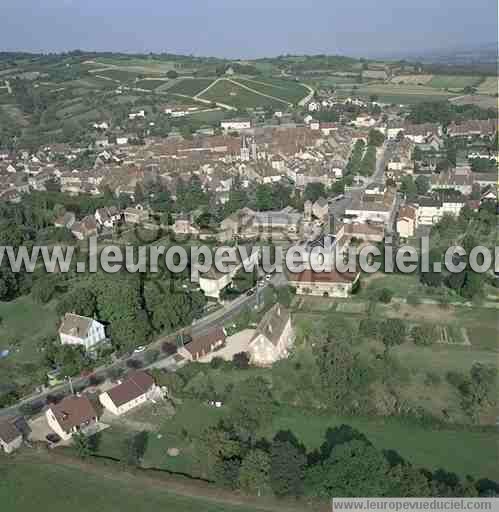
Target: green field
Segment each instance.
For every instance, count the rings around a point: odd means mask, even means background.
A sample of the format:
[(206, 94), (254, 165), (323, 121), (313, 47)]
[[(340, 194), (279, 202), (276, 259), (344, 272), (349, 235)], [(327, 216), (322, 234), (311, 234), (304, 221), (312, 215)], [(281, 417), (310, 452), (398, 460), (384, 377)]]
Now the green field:
[(238, 109), (244, 109), (262, 107), (267, 107), (278, 109), (284, 108), (289, 103), (285, 100), (280, 100), (269, 98), (243, 88), (227, 80), (221, 80), (200, 97), (210, 101), (223, 103), (234, 107)]
[[(380, 449), (395, 450), (410, 462), (418, 466), (432, 470), (442, 468), (456, 473), (463, 477), (468, 474), (478, 478), (486, 477), (499, 479), (498, 453), (493, 450), (498, 440), (497, 433), (460, 430), (437, 430), (427, 429), (400, 418), (364, 417), (346, 417), (315, 410), (280, 406), (273, 418), (272, 424), (260, 434), (269, 439), (280, 430), (292, 430), (310, 451), (320, 447), (327, 429), (346, 424), (359, 430)], [(214, 425), (223, 417), (223, 411), (210, 408), (194, 400), (187, 400), (178, 408), (176, 416), (169, 420), (160, 415), (156, 420), (160, 426), (161, 439), (152, 433), (149, 438), (148, 449), (144, 463), (145, 467), (153, 467), (175, 472), (187, 473), (197, 476), (211, 477), (211, 468), (206, 466), (201, 435), (204, 428)], [(115, 432), (114, 428), (103, 433), (100, 450), (101, 454), (119, 458), (124, 440), (127, 435), (124, 431)], [(169, 447), (176, 447), (182, 451), (179, 457), (168, 457), (165, 450)], [(135, 419), (141, 420), (140, 410)], [(427, 360), (416, 360), (423, 365)]]
[(134, 87), (147, 90), (154, 90), (161, 86), (166, 84), (168, 82), (164, 80), (158, 80), (150, 79), (148, 80), (140, 80), (134, 83)]
[(34, 371), (32, 366), (27, 370), (21, 370), (19, 366), (24, 364), (37, 365), (42, 355), (37, 349), (39, 340), (46, 336), (56, 336), (57, 330), (58, 317), (50, 306), (41, 306), (35, 303), (28, 296), (9, 303), (0, 303), (0, 316), (2, 320), (0, 327), (0, 350), (9, 350), (11, 354), (0, 360), (0, 387), (9, 386), (13, 384), (20, 385), (30, 385), (33, 379), (30, 372)]
[(296, 82), (274, 79), (267, 79), (263, 80), (255, 79), (251, 79), (233, 78), (234, 81), (264, 94), (271, 96), (293, 103), (297, 103), (309, 94), (308, 90), (300, 84)]
[(169, 93), (177, 94), (181, 94), (189, 96), (195, 96), (209, 86), (214, 81), (211, 79), (196, 79), (198, 78), (189, 79), (185, 78), (180, 80), (172, 86), (167, 89)]
[(480, 94), (495, 95), (498, 93), (498, 81), (497, 77), (493, 76), (495, 77), (487, 77), (485, 81), (480, 84), (478, 88), (478, 93)]
[[(408, 104), (423, 102), (442, 101), (451, 97), (451, 94), (431, 87), (406, 84), (391, 84), (374, 84), (365, 86), (361, 86), (354, 92), (360, 96), (367, 97), (374, 95), (378, 96), (379, 101), (387, 103)], [(342, 90), (341, 95), (350, 96), (350, 90)]]
[(124, 82), (130, 82), (141, 76), (141, 73), (120, 69), (106, 69), (102, 70), (96, 70), (92, 72), (96, 76), (101, 76), (109, 78), (115, 81)]
[[(49, 510), (53, 512), (127, 512), (135, 512), (139, 510), (173, 512), (259, 512), (254, 506), (228, 506), (220, 504), (215, 497), (207, 501), (197, 498), (187, 498), (168, 491), (168, 482), (154, 481), (148, 482), (138, 481), (129, 474), (106, 470), (95, 473), (86, 467), (82, 468), (71, 464), (35, 459), (31, 460), (24, 456), (22, 460), (13, 459), (14, 463), (1, 465), (4, 470), (0, 482), (0, 500), (4, 509), (14, 512), (32, 512), (38, 510)], [(194, 495), (196, 488), (191, 488)]]
[(450, 89), (459, 90), (464, 88), (464, 87), (477, 85), (480, 81), (480, 77), (466, 76), (440, 75), (434, 75), (431, 80), (426, 85), (437, 89)]

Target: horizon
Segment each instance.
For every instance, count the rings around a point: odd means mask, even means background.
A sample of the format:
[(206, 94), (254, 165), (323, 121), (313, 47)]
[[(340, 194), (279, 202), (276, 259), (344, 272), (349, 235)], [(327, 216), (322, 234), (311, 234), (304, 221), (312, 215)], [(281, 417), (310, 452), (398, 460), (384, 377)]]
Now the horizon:
[(323, 0), (317, 0), (312, 9), (295, 1), (275, 0), (270, 7), (261, 0), (256, 0), (251, 5), (235, 6), (227, 0), (217, 0), (214, 5), (198, 5), (192, 0), (173, 6), (157, 5), (156, 0), (147, 0), (139, 6), (127, 0), (110, 0), (104, 5), (92, 0), (81, 6), (73, 0), (49, 0), (43, 7), (30, 0), (6, 0), (0, 11), (9, 23), (0, 35), (0, 49), (7, 52), (60, 53), (81, 49), (85, 52), (108, 52), (128, 54), (163, 53), (249, 60), (287, 55), (338, 55), (356, 58), (397, 58), (417, 56), (427, 53), (479, 47), (497, 42), (497, 7), (486, 0), (478, 0), (473, 6), (464, 0), (453, 2), (451, 10), (442, 5), (435, 6), (428, 0), (424, 0), (417, 6), (401, 6), (389, 0), (382, 7), (373, 5), (367, 0), (354, 0), (347, 6), (333, 6)]

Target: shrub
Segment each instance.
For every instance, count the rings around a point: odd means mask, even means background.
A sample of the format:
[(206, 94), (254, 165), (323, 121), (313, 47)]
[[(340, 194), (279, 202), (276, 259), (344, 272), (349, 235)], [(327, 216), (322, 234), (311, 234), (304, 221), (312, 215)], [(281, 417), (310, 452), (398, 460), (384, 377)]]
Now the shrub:
[(247, 352), (242, 352), (235, 354), (233, 357), (233, 362), (236, 367), (237, 368), (241, 369), (245, 369), (249, 368), (249, 364), (250, 358)]
[(386, 304), (390, 303), (394, 295), (393, 291), (387, 288), (382, 288), (384, 289), (379, 290), (377, 294), (377, 297), (379, 301), (385, 304)]
[(423, 346), (428, 346), (432, 344), (435, 340), (437, 336), (437, 331), (434, 325), (419, 325), (412, 328), (411, 332), (411, 336), (413, 341), (416, 345)]

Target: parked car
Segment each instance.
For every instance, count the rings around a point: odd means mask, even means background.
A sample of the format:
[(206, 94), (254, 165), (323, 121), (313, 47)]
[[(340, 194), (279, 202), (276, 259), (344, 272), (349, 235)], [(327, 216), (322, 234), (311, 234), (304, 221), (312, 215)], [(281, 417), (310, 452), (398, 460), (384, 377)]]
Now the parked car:
[(146, 347), (144, 346), (138, 346), (134, 351), (134, 353), (141, 353), (145, 351), (146, 349)]
[(61, 441), (61, 437), (55, 433), (50, 433), (46, 435), (46, 438), (50, 443), (54, 443), (55, 444), (60, 442)]

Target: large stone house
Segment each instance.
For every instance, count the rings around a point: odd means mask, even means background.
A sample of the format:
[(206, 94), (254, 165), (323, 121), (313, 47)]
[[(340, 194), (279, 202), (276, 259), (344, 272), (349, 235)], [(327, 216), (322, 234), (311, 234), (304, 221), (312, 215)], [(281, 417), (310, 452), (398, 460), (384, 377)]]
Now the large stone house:
[(71, 231), (74, 237), (79, 240), (83, 240), (88, 237), (97, 235), (97, 223), (94, 216), (89, 215), (84, 218), (80, 221), (73, 224), (71, 228)]
[(295, 287), (297, 295), (310, 295), (326, 297), (348, 298), (351, 294), (360, 277), (360, 273), (341, 273), (335, 270), (328, 272), (315, 272), (309, 268), (301, 272), (288, 274), (288, 281), (291, 286)]
[(103, 393), (99, 396), (99, 400), (103, 407), (115, 415), (119, 416), (148, 401), (158, 389), (152, 377), (147, 373), (143, 371), (137, 371), (128, 376), (123, 382)]
[(178, 353), (186, 359), (190, 361), (196, 361), (204, 357), (224, 345), (226, 337), (225, 331), (221, 328), (215, 328), (205, 334), (199, 336), (195, 336), (183, 346), (178, 349)]
[(61, 402), (48, 408), (45, 414), (50, 428), (64, 440), (70, 440), (73, 434), (79, 432), (93, 434), (98, 423), (98, 414), (92, 402), (86, 396), (72, 396), (65, 397)]
[(289, 310), (280, 304), (276, 304), (267, 312), (259, 324), (255, 334), (248, 347), (248, 351), (251, 363), (258, 366), (269, 366), (281, 359), (288, 357), (289, 351), (294, 342), (294, 332), (292, 327), (291, 318)]
[(82, 345), (87, 351), (92, 349), (97, 345), (105, 340), (106, 338), (104, 325), (94, 319), (70, 313), (66, 313), (59, 329), (59, 336), (62, 345)]

